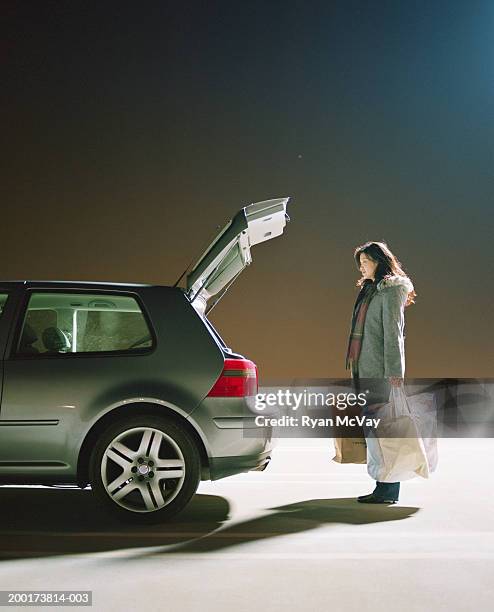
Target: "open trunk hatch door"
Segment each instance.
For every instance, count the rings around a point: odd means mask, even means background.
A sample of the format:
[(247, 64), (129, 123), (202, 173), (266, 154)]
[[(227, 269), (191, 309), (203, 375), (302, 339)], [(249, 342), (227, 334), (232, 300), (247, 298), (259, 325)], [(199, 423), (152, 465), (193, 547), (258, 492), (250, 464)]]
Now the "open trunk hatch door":
[(199, 312), (207, 314), (221, 298), (229, 287), (246, 266), (252, 262), (251, 250), (252, 246), (271, 239), (281, 235), (289, 218), (286, 212), (286, 207), (290, 198), (286, 197), (254, 203), (242, 208), (226, 225), (215, 238), (186, 276), (186, 292), (190, 300)]

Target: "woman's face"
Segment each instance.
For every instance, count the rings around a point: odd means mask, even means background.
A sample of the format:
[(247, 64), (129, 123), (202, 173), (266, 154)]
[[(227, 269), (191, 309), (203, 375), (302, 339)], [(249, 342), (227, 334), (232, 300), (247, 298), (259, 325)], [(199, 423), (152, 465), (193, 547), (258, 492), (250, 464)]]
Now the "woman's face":
[(373, 280), (375, 279), (375, 273), (378, 263), (370, 258), (366, 253), (361, 253), (359, 258), (360, 266), (360, 271), (364, 279), (368, 279)]

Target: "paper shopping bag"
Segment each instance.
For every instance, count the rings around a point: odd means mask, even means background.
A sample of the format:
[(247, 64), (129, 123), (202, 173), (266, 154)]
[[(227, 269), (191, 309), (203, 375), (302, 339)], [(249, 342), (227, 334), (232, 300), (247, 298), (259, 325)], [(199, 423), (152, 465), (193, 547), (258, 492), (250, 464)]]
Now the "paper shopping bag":
[(362, 437), (334, 437), (335, 455), (332, 460), (339, 463), (348, 463), (365, 464), (367, 461), (367, 457), (366, 440), (362, 431)]

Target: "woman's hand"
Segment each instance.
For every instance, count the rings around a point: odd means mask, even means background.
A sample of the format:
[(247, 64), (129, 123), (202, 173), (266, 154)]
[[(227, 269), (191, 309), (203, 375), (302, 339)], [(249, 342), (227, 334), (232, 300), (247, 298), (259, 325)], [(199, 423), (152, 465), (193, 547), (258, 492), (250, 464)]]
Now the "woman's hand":
[(403, 386), (404, 381), (402, 377), (389, 377), (389, 381), (391, 385), (392, 386), (396, 387), (400, 387)]

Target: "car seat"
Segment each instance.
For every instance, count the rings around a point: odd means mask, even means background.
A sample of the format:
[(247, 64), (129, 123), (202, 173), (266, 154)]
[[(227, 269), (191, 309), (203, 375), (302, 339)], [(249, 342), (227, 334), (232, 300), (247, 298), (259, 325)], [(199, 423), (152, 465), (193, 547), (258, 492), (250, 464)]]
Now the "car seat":
[(35, 347), (31, 345), (39, 339), (35, 331), (29, 323), (25, 323), (19, 347), (19, 352), (23, 354), (38, 354), (40, 351)]

